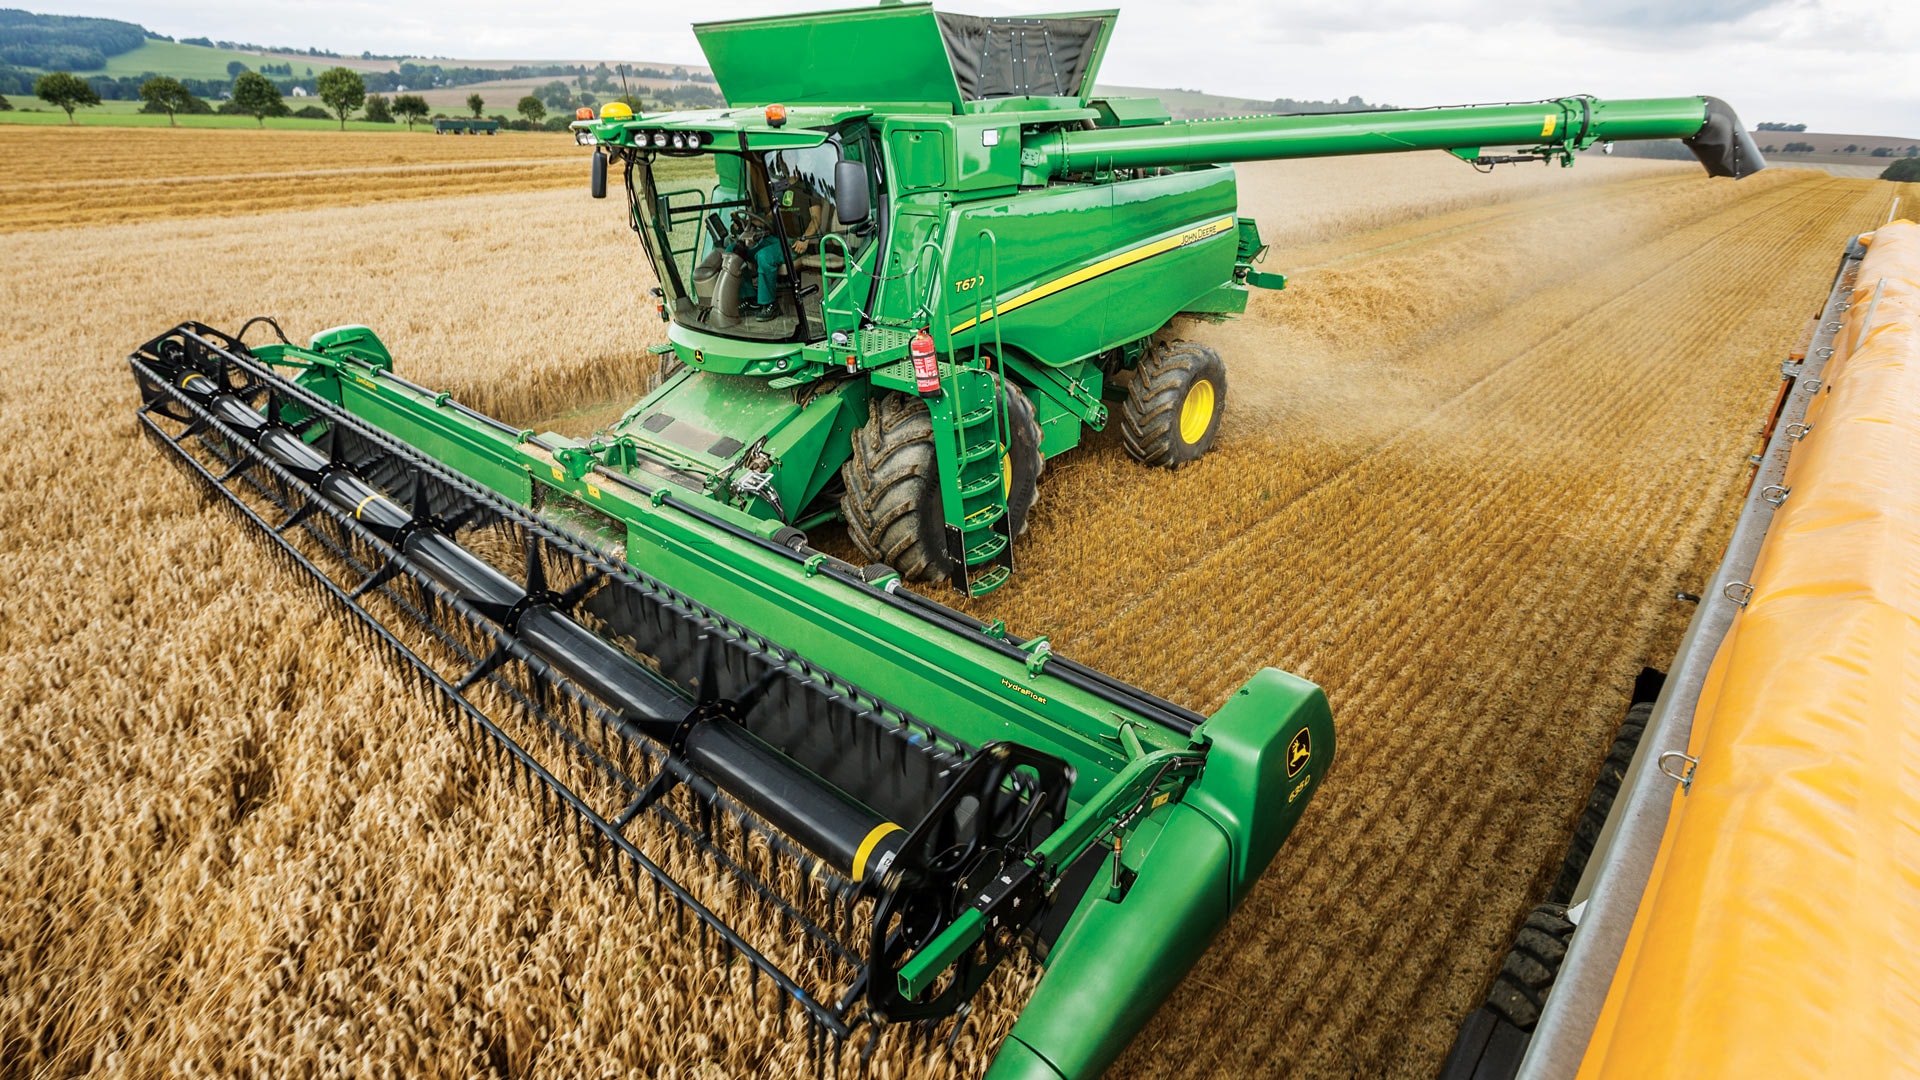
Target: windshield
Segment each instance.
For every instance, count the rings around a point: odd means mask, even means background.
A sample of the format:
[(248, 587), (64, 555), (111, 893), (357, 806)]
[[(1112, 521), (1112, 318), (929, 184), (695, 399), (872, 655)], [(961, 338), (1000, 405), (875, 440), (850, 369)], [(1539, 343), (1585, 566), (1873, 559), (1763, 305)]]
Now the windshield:
[[(628, 175), (635, 225), (654, 263), (671, 317), (684, 326), (732, 337), (774, 341), (806, 341), (821, 337), (822, 301), (844, 289), (868, 289), (870, 278), (849, 273), (865, 253), (875, 230), (868, 225), (842, 226), (835, 211), (835, 167), (840, 160), (862, 160), (862, 145), (834, 139), (815, 147), (793, 150), (712, 153), (716, 182), (710, 191), (664, 180), (669, 164), (683, 159), (649, 156), (634, 160)], [(859, 295), (852, 306), (864, 307), (866, 296)]]

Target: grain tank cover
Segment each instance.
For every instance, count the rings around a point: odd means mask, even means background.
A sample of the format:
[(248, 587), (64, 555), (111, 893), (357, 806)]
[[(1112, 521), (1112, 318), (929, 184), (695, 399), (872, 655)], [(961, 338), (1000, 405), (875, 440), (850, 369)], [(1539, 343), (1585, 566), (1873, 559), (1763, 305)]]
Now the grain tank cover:
[(697, 24), (693, 29), (729, 105), (922, 103), (963, 112), (967, 102), (1012, 96), (1089, 97), (1117, 11), (1012, 17), (982, 17), (936, 12), (930, 4), (897, 4), (852, 10)]

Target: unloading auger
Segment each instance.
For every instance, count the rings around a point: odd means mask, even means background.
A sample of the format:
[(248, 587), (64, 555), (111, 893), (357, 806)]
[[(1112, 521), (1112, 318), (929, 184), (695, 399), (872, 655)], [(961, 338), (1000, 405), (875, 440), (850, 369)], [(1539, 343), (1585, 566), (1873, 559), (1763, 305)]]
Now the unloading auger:
[[(364, 328), (336, 329), (307, 346), (245, 346), (237, 336), (188, 322), (134, 352), (142, 429), (391, 658), (443, 715), (571, 825), (592, 861), (723, 953), (743, 958), (781, 1000), (799, 1005), (823, 1066), (863, 1027), (944, 1018), (962, 1009), (1012, 948), (1031, 948), (1047, 968), (994, 1069), (1007, 1077), (1096, 1075), (1164, 999), (1277, 851), (1330, 764), (1334, 738), (1325, 698), (1314, 686), (1275, 670), (1260, 671), (1210, 718), (1173, 705), (906, 589), (886, 567), (855, 567), (793, 540), (778, 543), (709, 514), (699, 501), (582, 459), (549, 439), (511, 429), (398, 376)], [(747, 905), (759, 938), (727, 917)]]

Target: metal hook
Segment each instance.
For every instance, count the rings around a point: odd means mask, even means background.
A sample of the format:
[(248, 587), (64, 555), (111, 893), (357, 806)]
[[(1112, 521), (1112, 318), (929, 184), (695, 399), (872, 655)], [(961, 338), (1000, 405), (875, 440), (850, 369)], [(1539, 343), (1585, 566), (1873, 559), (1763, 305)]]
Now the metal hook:
[[(1662, 773), (1679, 783), (1684, 793), (1689, 793), (1694, 774), (1699, 764), (1699, 759), (1680, 750), (1670, 750), (1661, 754), (1658, 760), (1658, 765)], [(1677, 771), (1669, 763), (1677, 761), (1684, 763)]]

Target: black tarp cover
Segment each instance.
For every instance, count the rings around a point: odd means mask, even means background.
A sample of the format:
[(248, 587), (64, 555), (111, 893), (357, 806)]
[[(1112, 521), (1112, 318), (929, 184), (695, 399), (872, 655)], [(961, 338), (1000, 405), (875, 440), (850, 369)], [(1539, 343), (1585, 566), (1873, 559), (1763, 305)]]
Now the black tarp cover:
[(1037, 18), (984, 17), (938, 12), (936, 17), (963, 100), (1016, 96), (1079, 97), (1101, 44), (1109, 16)]

